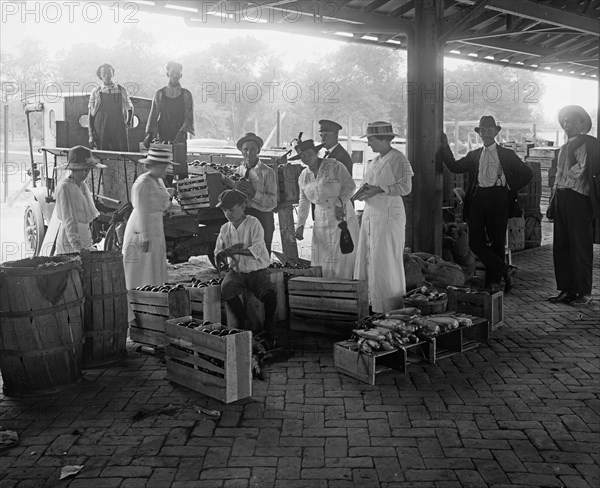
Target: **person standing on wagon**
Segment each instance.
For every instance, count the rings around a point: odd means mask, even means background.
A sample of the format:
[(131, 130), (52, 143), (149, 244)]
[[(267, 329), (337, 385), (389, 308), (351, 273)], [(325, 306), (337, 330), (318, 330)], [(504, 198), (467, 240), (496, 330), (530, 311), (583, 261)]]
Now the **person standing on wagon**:
[(244, 178), (236, 184), (236, 189), (246, 195), (248, 199), (244, 214), (256, 217), (259, 221), (263, 228), (265, 244), (270, 257), (273, 236), (275, 228), (274, 217), (274, 210), (277, 205), (277, 176), (274, 170), (260, 161), (259, 154), (264, 141), (254, 133), (246, 133), (236, 144), (243, 157), (243, 164), (237, 168), (237, 174)]
[(103, 83), (92, 90), (89, 100), (88, 109), (88, 121), (89, 143), (90, 147), (110, 151), (128, 151), (126, 127), (131, 125), (134, 109), (132, 103), (125, 87), (113, 81), (114, 69), (110, 64), (103, 64), (97, 70), (97, 76)]
[(153, 140), (157, 139), (163, 142), (168, 141), (174, 143), (186, 143), (188, 133), (194, 135), (193, 99), (191, 92), (181, 86), (180, 81), (182, 77), (182, 64), (171, 61), (166, 65), (166, 74), (169, 81), (167, 85), (156, 91), (152, 102), (151, 109), (146, 128), (146, 136), (143, 143), (147, 149)]

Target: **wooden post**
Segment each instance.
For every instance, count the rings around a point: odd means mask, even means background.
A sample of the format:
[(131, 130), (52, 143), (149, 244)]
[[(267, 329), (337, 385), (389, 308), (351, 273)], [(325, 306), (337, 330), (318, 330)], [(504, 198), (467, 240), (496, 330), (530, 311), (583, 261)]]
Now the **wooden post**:
[(282, 247), (282, 251), (287, 261), (292, 262), (297, 262), (299, 257), (298, 252), (297, 243), (294, 235), (295, 231), (293, 211), (293, 205), (291, 204), (285, 204), (281, 207), (279, 207), (277, 212), (279, 223)]
[(425, 0), (414, 3), (415, 13), (415, 26), (413, 31), (408, 32), (408, 82), (406, 91), (408, 112), (408, 156), (414, 172), (412, 198), (405, 198), (407, 212), (406, 245), (415, 251), (423, 251), (441, 255), (442, 241), (443, 169), (441, 162), (436, 162), (436, 150), (439, 144), (439, 135), (443, 125), (443, 47), (439, 42), (444, 4), (443, 0)]
[(454, 152), (455, 156), (459, 156), (459, 123), (457, 119), (455, 119), (454, 124)]
[(347, 133), (347, 145), (346, 149), (348, 153), (352, 156), (352, 118), (349, 114), (347, 117), (346, 135)]
[(280, 146), (281, 140), (280, 134), (281, 124), (281, 115), (280, 110), (277, 110), (277, 114), (276, 131), (276, 147), (282, 147)]
[[(5, 104), (4, 109), (4, 117), (3, 121), (4, 133), (4, 149), (3, 153), (4, 157), (3, 166), (3, 201), (7, 203), (8, 193), (8, 120), (9, 106)], [(35, 174), (33, 174), (33, 178), (35, 178)]]

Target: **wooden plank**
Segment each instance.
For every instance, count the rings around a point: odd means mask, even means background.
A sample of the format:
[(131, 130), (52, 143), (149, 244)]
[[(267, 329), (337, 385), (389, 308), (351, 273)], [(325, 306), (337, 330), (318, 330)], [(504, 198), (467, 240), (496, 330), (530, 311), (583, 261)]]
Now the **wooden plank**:
[(336, 312), (341, 312), (357, 314), (357, 299), (340, 299), (315, 296), (301, 296), (290, 293), (289, 298), (290, 308), (295, 311), (297, 309), (320, 310), (326, 310)]
[(127, 290), (128, 298), (131, 304), (138, 303), (147, 305), (168, 306), (168, 302), (167, 293), (133, 290), (129, 289), (131, 290)]
[(292, 308), (290, 311), (290, 317), (301, 318), (313, 318), (318, 319), (322, 321), (329, 321), (334, 320), (346, 322), (354, 323), (358, 320), (356, 313), (332, 312), (325, 312), (320, 310), (306, 309), (296, 309)]
[(316, 291), (305, 289), (293, 289), (290, 295), (298, 297), (319, 297), (323, 298), (357, 300), (357, 291), (338, 291), (328, 290)]
[(165, 332), (165, 325), (166, 317), (157, 315), (139, 313), (135, 313), (135, 318), (136, 326), (141, 329), (147, 329), (157, 331), (163, 333)]
[(145, 314), (150, 314), (154, 315), (161, 316), (166, 319), (169, 315), (169, 311), (168, 306), (161, 307), (153, 305), (133, 303), (131, 305), (134, 312)]
[(315, 333), (348, 337), (355, 326), (353, 322), (331, 320), (325, 321), (315, 319), (295, 317), (293, 315), (290, 319), (290, 329), (295, 331)]
[(448, 297), (448, 310), (478, 317), (482, 317), (488, 320), (493, 331), (503, 324), (503, 292), (501, 291), (491, 294), (487, 292), (467, 292), (450, 288), (447, 289)]
[(172, 359), (167, 358), (167, 368), (166, 379), (226, 403), (234, 402), (227, 395), (225, 381), (221, 378), (190, 368), (178, 363)]
[(201, 367), (218, 374), (223, 375), (225, 374), (225, 367), (219, 367), (203, 358), (192, 353), (191, 354), (182, 350), (174, 346), (172, 342), (166, 344), (166, 353), (170, 358), (174, 358), (189, 364), (191, 367), (196, 366)]
[(294, 290), (312, 290), (318, 293), (321, 291), (341, 291), (356, 292), (359, 288), (360, 281), (356, 280), (337, 280), (325, 278), (318, 278), (301, 276), (290, 279), (288, 286), (290, 293)]
[(146, 344), (155, 345), (164, 345), (166, 340), (165, 332), (161, 332), (144, 328), (134, 326), (130, 326), (130, 337), (132, 341)]

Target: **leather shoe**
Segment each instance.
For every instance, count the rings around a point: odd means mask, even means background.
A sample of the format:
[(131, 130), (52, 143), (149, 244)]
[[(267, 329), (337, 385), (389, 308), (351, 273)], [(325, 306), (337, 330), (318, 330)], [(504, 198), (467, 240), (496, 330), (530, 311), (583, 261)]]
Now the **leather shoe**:
[(576, 295), (565, 291), (561, 291), (558, 295), (552, 296), (547, 299), (551, 303), (567, 303), (573, 300), (576, 296)]
[(581, 306), (586, 305), (591, 302), (591, 295), (578, 294), (575, 298), (569, 301), (568, 303), (573, 306)]

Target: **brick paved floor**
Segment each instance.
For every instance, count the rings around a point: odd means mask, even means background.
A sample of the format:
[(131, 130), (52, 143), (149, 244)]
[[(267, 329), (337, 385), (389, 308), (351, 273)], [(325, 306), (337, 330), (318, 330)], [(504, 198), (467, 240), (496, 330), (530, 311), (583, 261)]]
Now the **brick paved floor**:
[[(0, 454), (0, 488), (48, 487), (93, 488), (178, 487), (343, 488), (355, 487), (444, 488), (467, 487), (599, 487), (600, 451), (599, 353), (600, 335), (600, 309), (599, 294), (600, 248), (595, 248), (595, 304), (581, 309), (549, 304), (543, 299), (555, 290), (550, 246), (519, 254), (513, 260), (519, 267), (515, 292), (505, 298), (505, 324), (487, 345), (462, 355), (441, 360), (437, 365), (411, 364), (408, 373), (383, 375), (376, 386), (369, 386), (337, 373), (332, 366), (332, 339), (291, 336), (297, 352), (288, 362), (271, 365), (264, 381), (254, 381), (254, 398), (226, 406), (164, 380), (164, 368), (157, 357), (136, 354), (132, 346), (127, 361), (117, 367), (86, 372), (81, 384), (60, 395), (31, 399), (15, 399), (0, 395), (0, 425), (18, 431), (21, 444)], [(141, 407), (161, 407), (188, 402), (223, 411), (218, 422), (184, 407), (170, 415), (151, 416), (137, 422), (131, 419)], [(58, 481), (61, 466), (81, 463), (86, 467), (74, 478)]]

